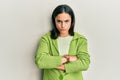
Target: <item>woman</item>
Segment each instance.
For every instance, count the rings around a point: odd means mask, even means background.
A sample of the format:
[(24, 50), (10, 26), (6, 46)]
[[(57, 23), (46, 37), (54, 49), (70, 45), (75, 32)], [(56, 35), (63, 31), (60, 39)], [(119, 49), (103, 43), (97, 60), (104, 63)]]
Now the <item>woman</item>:
[(37, 66), (41, 69), (44, 69), (44, 73), (43, 80), (83, 80), (82, 73), (82, 71), (87, 70), (89, 66), (90, 62), (90, 57), (88, 53), (87, 44), (87, 39), (83, 36), (74, 31), (75, 17), (72, 9), (67, 5), (58, 5), (53, 12), (52, 16), (52, 20), (53, 26), (52, 30), (41, 37), (40, 42), (36, 55), (35, 59), (36, 61)]

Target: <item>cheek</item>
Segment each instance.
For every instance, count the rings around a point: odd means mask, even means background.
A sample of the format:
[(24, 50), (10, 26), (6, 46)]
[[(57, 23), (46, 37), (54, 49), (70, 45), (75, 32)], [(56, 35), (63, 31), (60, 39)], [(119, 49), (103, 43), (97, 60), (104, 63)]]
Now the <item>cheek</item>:
[(68, 26), (69, 29), (71, 27), (71, 23), (69, 23)]
[(59, 31), (60, 29), (61, 28), (59, 24), (56, 24), (56, 27)]
[(56, 25), (57, 29), (60, 28), (60, 24), (55, 23), (57, 24)]

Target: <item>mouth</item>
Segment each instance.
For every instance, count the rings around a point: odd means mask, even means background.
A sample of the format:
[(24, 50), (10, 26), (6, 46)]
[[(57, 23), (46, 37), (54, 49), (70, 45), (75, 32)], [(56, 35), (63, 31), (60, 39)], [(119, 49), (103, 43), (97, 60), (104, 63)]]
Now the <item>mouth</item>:
[(61, 31), (66, 31), (66, 29), (61, 29)]

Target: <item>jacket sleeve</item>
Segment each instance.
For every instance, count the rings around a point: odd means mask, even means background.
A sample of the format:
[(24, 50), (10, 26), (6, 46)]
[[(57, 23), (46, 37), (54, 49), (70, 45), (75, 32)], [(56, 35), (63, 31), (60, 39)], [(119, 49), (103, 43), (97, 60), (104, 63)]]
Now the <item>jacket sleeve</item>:
[(56, 67), (61, 65), (61, 57), (59, 56), (51, 56), (49, 53), (49, 40), (48, 42), (47, 38), (43, 37), (40, 39), (40, 43), (37, 50), (35, 58), (35, 61), (39, 69), (40, 68), (45, 69), (56, 68)]
[(84, 71), (88, 69), (90, 62), (90, 57), (88, 53), (87, 44), (87, 40), (86, 39), (82, 39), (79, 44), (78, 47), (78, 52), (77, 50), (78, 53), (77, 54), (78, 60), (74, 62), (72, 62), (65, 64), (66, 73), (75, 72), (80, 71)]

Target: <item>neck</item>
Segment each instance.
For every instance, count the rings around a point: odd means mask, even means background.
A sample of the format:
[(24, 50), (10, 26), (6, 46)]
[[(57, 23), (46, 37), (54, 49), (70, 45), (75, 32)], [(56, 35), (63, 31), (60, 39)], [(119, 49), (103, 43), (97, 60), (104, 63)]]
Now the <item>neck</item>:
[(60, 37), (65, 37), (69, 36), (69, 33), (63, 33), (65, 34), (60, 34)]

